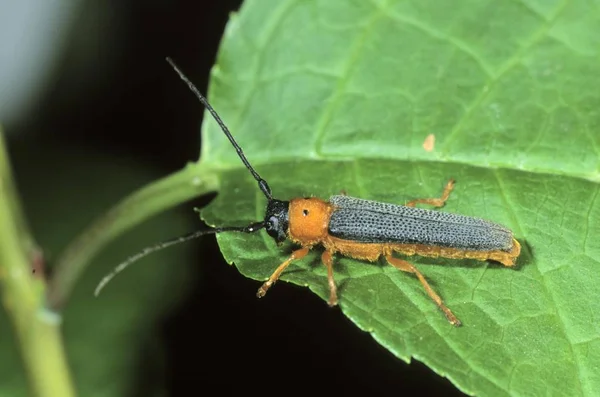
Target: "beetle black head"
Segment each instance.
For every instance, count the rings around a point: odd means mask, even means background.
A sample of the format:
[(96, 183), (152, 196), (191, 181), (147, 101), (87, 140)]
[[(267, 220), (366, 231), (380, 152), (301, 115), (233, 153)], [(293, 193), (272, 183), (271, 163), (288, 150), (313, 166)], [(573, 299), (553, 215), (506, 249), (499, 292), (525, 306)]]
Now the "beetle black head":
[(286, 240), (289, 226), (289, 201), (285, 201), (274, 199), (268, 201), (264, 223), (267, 232), (278, 244)]

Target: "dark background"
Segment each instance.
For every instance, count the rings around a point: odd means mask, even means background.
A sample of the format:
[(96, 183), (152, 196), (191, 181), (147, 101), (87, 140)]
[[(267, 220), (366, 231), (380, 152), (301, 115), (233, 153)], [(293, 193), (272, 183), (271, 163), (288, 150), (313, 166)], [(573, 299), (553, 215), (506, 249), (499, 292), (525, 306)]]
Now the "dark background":
[[(140, 357), (140, 395), (144, 395), (144, 380), (164, 369), (170, 396), (187, 396), (217, 389), (222, 394), (256, 392), (263, 395), (286, 394), (329, 394), (354, 393), (358, 395), (427, 394), (462, 395), (448, 382), (417, 361), (409, 365), (398, 360), (343, 316), (338, 309), (331, 309), (307, 289), (280, 283), (268, 297), (259, 301), (254, 297), (259, 283), (245, 278), (223, 261), (213, 237), (190, 244), (204, 244), (203, 257), (211, 256), (214, 260), (203, 261), (203, 277), (198, 279), (191, 295), (158, 326), (166, 349), (166, 364), (161, 366), (144, 357)], [(164, 57), (170, 55), (198, 86), (205, 93), (210, 69), (214, 62), (222, 33), (230, 12), (238, 9), (241, 1), (138, 1), (112, 0), (112, 14), (99, 21), (84, 10), (73, 28), (73, 33), (92, 20), (102, 33), (82, 61), (78, 53), (81, 49), (73, 36), (54, 76), (31, 117), (16, 129), (44, 131), (37, 139), (59, 141), (70, 145), (89, 146), (161, 167), (166, 175), (197, 159), (200, 143), (199, 128), (203, 110), (166, 65)], [(77, 72), (85, 65), (94, 69), (94, 74)], [(205, 198), (189, 204), (199, 206), (208, 202)], [(172, 131), (177, 131), (177, 139), (173, 139)]]

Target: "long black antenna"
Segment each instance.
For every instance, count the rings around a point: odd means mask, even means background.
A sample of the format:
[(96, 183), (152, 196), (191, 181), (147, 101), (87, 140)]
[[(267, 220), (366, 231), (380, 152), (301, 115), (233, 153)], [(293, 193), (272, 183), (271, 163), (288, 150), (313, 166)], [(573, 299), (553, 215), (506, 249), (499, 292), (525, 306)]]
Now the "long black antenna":
[(227, 127), (220, 117), (204, 96), (200, 92), (194, 84), (187, 78), (170, 57), (167, 57), (166, 60), (177, 73), (182, 80), (187, 84), (189, 88), (211, 114), (231, 143), (234, 147), (238, 155), (246, 167), (257, 181), (260, 189), (265, 195), (270, 202), (273, 199), (271, 190), (268, 184), (255, 170), (251, 165), (245, 156), (242, 149), (235, 140)]
[(174, 245), (198, 238), (208, 234), (215, 234), (223, 232), (235, 231), (245, 233), (253, 233), (261, 229), (265, 226), (264, 222), (257, 222), (244, 227), (229, 227), (211, 228), (197, 231), (169, 240), (161, 242), (145, 248), (136, 254), (132, 256), (117, 266), (99, 282), (93, 294), (97, 297), (101, 291), (116, 275), (124, 270), (132, 264), (142, 258), (152, 253)]

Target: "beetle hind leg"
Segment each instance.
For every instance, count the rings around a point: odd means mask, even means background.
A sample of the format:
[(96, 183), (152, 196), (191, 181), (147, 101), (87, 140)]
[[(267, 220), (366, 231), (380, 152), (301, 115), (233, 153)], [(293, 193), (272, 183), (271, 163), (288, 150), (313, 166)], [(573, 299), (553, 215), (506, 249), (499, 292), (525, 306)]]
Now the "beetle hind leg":
[(280, 276), (287, 267), (295, 260), (301, 259), (308, 254), (310, 249), (308, 247), (304, 247), (297, 250), (293, 251), (290, 257), (280, 265), (272, 274), (269, 278), (259, 289), (256, 294), (259, 299), (265, 296), (269, 288), (278, 280)]
[(337, 289), (334, 278), (333, 271), (333, 255), (331, 251), (325, 250), (322, 255), (322, 261), (327, 268), (328, 276), (328, 283), (330, 291), (330, 297), (328, 303), (330, 307), (336, 306), (338, 302), (337, 295)]
[(411, 200), (404, 205), (410, 207), (415, 207), (415, 205), (419, 203), (423, 204), (427, 204), (436, 207), (442, 207), (447, 200), (454, 187), (455, 181), (451, 178), (447, 183), (442, 194), (441, 198), (431, 198), (419, 199)]
[(408, 262), (394, 257), (390, 254), (386, 254), (385, 257), (389, 264), (404, 272), (415, 274), (432, 300), (433, 300), (442, 311), (450, 323), (455, 326), (460, 326), (461, 322), (444, 303), (440, 297), (430, 286), (424, 277), (415, 267), (415, 266)]

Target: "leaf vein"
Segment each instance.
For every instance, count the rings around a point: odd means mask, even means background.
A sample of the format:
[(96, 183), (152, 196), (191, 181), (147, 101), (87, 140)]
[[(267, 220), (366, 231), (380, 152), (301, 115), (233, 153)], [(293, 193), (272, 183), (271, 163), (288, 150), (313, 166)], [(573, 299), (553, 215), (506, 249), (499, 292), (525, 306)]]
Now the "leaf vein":
[(586, 212), (586, 226), (583, 233), (584, 233), (582, 245), (583, 254), (587, 255), (587, 241), (589, 236), (589, 232), (591, 219), (591, 214), (596, 205), (600, 191), (600, 186), (596, 186), (594, 195)]
[[(558, 321), (557, 322), (569, 346), (570, 351), (577, 374), (577, 383), (579, 387), (580, 394), (583, 394), (583, 385), (581, 377), (581, 372), (579, 360), (573, 348), (573, 345), (569, 337), (564, 319), (557, 304), (557, 298), (554, 296), (553, 291), (548, 285), (547, 279), (545, 274), (538, 272), (541, 275), (542, 283), (545, 289), (554, 309), (554, 312)], [(500, 177), (496, 171), (494, 174), (501, 188), (500, 191), (504, 200), (507, 204), (507, 208), (511, 215), (521, 235), (523, 229), (519, 218), (515, 212), (505, 193), (506, 189), (504, 187)]]
[(339, 105), (342, 97), (342, 92), (348, 83), (352, 70), (355, 67), (369, 35), (376, 26), (376, 22), (382, 15), (378, 10), (372, 14), (370, 19), (360, 33), (356, 37), (348, 58), (341, 73), (336, 86), (330, 96), (328, 101), (328, 105), (325, 107), (317, 124), (317, 130), (315, 134), (314, 146), (316, 155), (323, 158), (324, 157), (322, 149), (326, 131), (335, 111)]
[(435, 39), (447, 42), (453, 45), (453, 47), (459, 50), (470, 58), (474, 60), (476, 64), (480, 67), (489, 79), (493, 76), (492, 68), (480, 57), (478, 55), (476, 51), (470, 47), (463, 41), (456, 38), (446, 33), (437, 30), (429, 26), (411, 18), (392, 12), (387, 8), (387, 15), (394, 20), (417, 29), (422, 32)]

